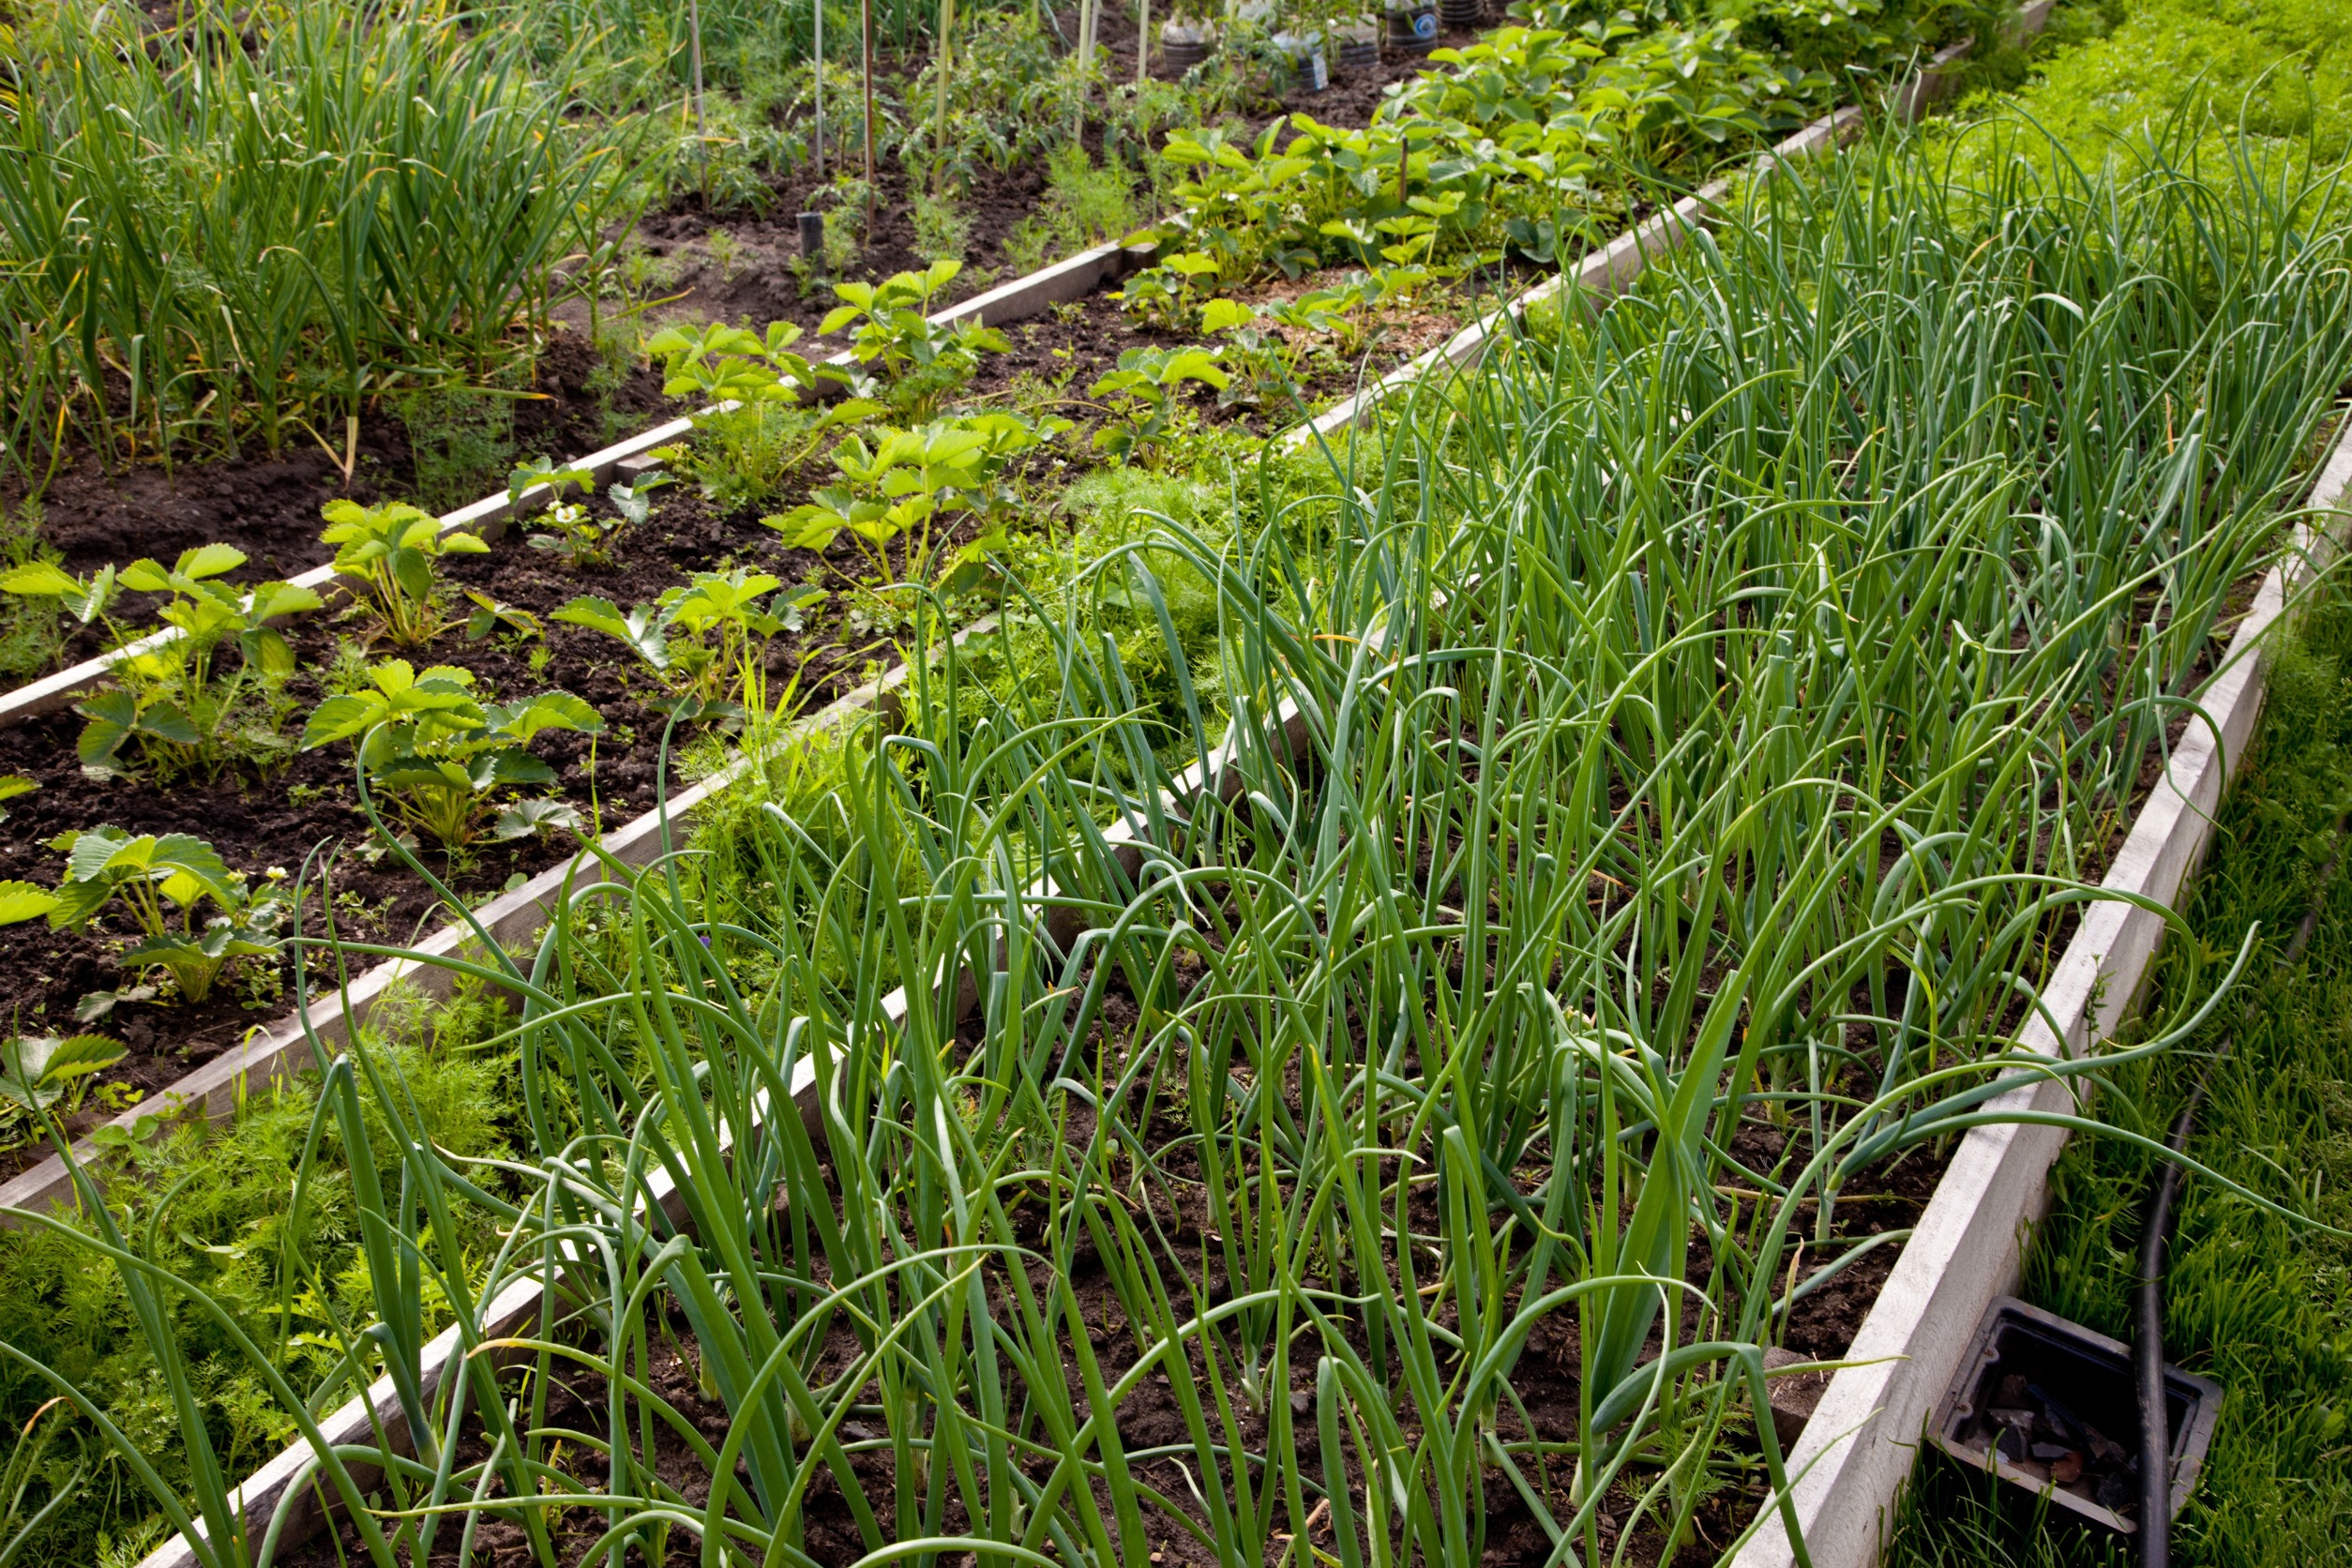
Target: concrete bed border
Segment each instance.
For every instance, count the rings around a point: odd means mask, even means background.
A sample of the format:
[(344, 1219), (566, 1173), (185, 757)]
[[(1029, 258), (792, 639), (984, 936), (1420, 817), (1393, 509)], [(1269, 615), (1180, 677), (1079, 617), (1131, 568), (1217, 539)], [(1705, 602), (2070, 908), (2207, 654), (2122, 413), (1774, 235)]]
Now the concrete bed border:
[[(1315, 419), (1283, 437), (1295, 443), (1345, 432), (1364, 421), (1382, 400), (1441, 368), (1470, 369), (1535, 305), (1573, 288), (1591, 296), (1616, 294), (1636, 280), (1651, 259), (1679, 246), (1730, 188), (1717, 180), (1678, 203)], [(310, 1060), (302, 1007), (293, 1017), (185, 1077), (112, 1124), (129, 1130), (142, 1116), (229, 1115), (249, 1090), (301, 1070)], [(1093, 249), (934, 314), (937, 321), (1016, 322), (1087, 294), (1138, 264), (1149, 249), (1116, 242)], [(297, 1441), (252, 1472), (232, 1497), (249, 1531), (259, 1532), (281, 1507), (291, 1511), (281, 1540), (298, 1542), (324, 1519), (309, 1444)], [(541, 928), (559, 899), (603, 878), (597, 864), (583, 857), (549, 869), (475, 912), (475, 920), (502, 944), (525, 941)], [(516, 1279), (481, 1308), (478, 1332), (455, 1324), (428, 1344), (420, 1359), (420, 1389), (433, 1400), (449, 1368), (483, 1341), (509, 1335), (542, 1306), (544, 1281)], [(447, 988), (451, 972), (428, 963), (390, 959), (307, 1007), (309, 1029), (324, 1043), (339, 1040), (400, 982), (435, 992)], [(601, 839), (604, 850), (625, 865), (643, 866), (657, 857), (701, 805), (732, 785), (759, 761), (741, 758)], [(0, 697), (0, 725), (57, 709), (105, 680), (113, 663), (157, 641), (151, 639)], [(379, 1428), (403, 1446), (406, 1418), (388, 1378), (320, 1422), (330, 1445), (370, 1445)], [(1863, 112), (1847, 107), (1811, 123), (1756, 158), (1755, 171), (1835, 149), (1860, 129)], [(795, 726), (789, 746), (883, 708), (912, 671), (903, 664)], [(72, 1180), (60, 1157), (53, 1156), (0, 1185), (0, 1207), (37, 1209), (72, 1200)], [(679, 417), (580, 460), (600, 481), (652, 449), (690, 436), (693, 419)], [(1939, 96), (1968, 44), (1941, 52), (1893, 95), (1889, 107), (1907, 119)], [(468, 528), (495, 539), (517, 506), (538, 492), (535, 488), (516, 499), (495, 494), (442, 518), (443, 529)], [(1239, 744), (1236, 729), (1210, 757), (1179, 777), (1179, 792), (1222, 791)], [(1303, 714), (1287, 700), (1272, 717), (1265, 744), (1297, 754), (1308, 741)], [(479, 942), (471, 926), (454, 922), (415, 945), (420, 955), (446, 957)], [(200, 1560), (188, 1541), (174, 1537), (143, 1559), (139, 1568), (192, 1568)], [(1123, 822), (1105, 831), (1106, 843), (1130, 873), (1140, 864), (1141, 835)], [(2018, 13), (2026, 35), (2041, 31), (2056, 0), (2038, 0)], [(673, 1220), (680, 1213), (666, 1172), (655, 1171), (647, 1184)], [(797, 1066), (792, 1092), (805, 1114), (815, 1082), (812, 1063)], [(331, 566), (321, 566), (293, 580), (324, 589), (336, 580)], [(957, 643), (992, 632), (995, 617), (985, 617), (956, 634)], [(903, 1019), (907, 999), (901, 990), (882, 1003), (886, 1016)], [(75, 1150), (86, 1161), (98, 1153), (85, 1139)], [(1180, 821), (1182, 801), (1162, 801)]]

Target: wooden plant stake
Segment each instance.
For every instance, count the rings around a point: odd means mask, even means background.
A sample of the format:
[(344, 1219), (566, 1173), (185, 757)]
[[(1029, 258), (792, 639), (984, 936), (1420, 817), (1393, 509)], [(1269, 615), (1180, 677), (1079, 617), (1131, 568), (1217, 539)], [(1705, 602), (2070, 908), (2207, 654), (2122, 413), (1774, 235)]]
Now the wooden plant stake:
[(867, 202), (866, 238), (870, 242), (875, 215), (874, 91), (872, 0), (861, 0), (864, 106), (864, 158)]
[(697, 145), (699, 179), (704, 202), (708, 203), (707, 155), (708, 147), (704, 108), (702, 45), (699, 18), (699, 0), (688, 0), (693, 101)]
[(939, 74), (933, 154), (934, 167), (933, 191), (936, 196), (943, 190), (946, 161), (948, 117), (949, 81), (953, 64), (952, 31), (955, 22), (955, 0), (940, 0), (939, 38), (937, 56)]

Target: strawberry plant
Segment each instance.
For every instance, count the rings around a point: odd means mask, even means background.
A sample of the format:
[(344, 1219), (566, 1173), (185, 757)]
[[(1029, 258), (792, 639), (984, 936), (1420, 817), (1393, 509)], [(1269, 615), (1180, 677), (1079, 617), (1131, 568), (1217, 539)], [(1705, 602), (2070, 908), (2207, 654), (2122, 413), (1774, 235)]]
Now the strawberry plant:
[(779, 578), (737, 568), (725, 572), (700, 572), (688, 583), (667, 588), (656, 602), (623, 611), (609, 600), (591, 596), (577, 598), (554, 612), (554, 619), (610, 636), (626, 645), (676, 698), (671, 711), (681, 719), (735, 718), (763, 704), (766, 646), (775, 636), (800, 630), (806, 608), (823, 597), (823, 590), (805, 585), (778, 594)]
[(1152, 454), (1162, 445), (1180, 405), (1175, 395), (1184, 384), (1198, 383), (1224, 393), (1232, 380), (1216, 362), (1216, 351), (1195, 347), (1173, 349), (1140, 347), (1123, 351), (1112, 372), (1093, 383), (1087, 396), (1104, 400), (1113, 417), (1094, 436), (1094, 446), (1122, 460), (1132, 460)]
[(50, 845), (67, 855), (66, 875), (53, 891), (23, 882), (0, 882), (0, 926), (45, 916), (53, 927), (80, 930), (110, 905), (119, 905), (143, 936), (121, 955), (126, 971), (161, 968), (173, 977), (183, 998), (193, 1004), (205, 1001), (221, 972), (236, 957), (274, 954), (281, 944), (278, 932), (292, 910), (281, 885), (283, 872), (272, 871), (256, 889), (244, 873), (231, 871), (209, 843), (188, 834), (133, 836), (117, 827), (103, 825), (60, 837)]
[(387, 795), (400, 818), (453, 852), (465, 848), (485, 836), (494, 841), (524, 837), (551, 825), (579, 828), (579, 817), (560, 802), (510, 804), (486, 823), (500, 793), (517, 787), (555, 783), (555, 771), (528, 748), (531, 738), (550, 729), (596, 735), (605, 728), (601, 715), (576, 696), (558, 690), (504, 704), (481, 701), (471, 671), (443, 665), (419, 671), (397, 657), (372, 665), (367, 688), (324, 700), (309, 717), (300, 744), (306, 751), (347, 740), (354, 742), (357, 763), (369, 782)]
[(443, 530), (438, 520), (415, 506), (398, 502), (365, 507), (348, 500), (337, 500), (323, 509), (329, 525), (321, 535), (322, 542), (336, 546), (335, 570), (360, 580), (373, 602), (389, 641), (400, 646), (420, 646), (443, 629), (436, 579), (437, 562), (445, 555), (487, 553), (489, 547), (479, 536), (460, 530)]
[[(1001, 518), (1015, 497), (1003, 475), (1010, 460), (1070, 428), (1070, 421), (1052, 416), (1032, 422), (1008, 413), (992, 412), (934, 421), (915, 429), (881, 428), (872, 445), (855, 433), (842, 440), (832, 457), (842, 482), (815, 491), (810, 503), (761, 521), (779, 532), (790, 546), (822, 551), (845, 533), (863, 554), (877, 582), (903, 576), (960, 590), (977, 582), (987, 554), (1005, 542)], [(936, 560), (938, 536), (950, 518), (976, 519), (980, 531), (942, 561)], [(889, 550), (897, 545), (901, 565), (894, 566)]]
[(1295, 392), (1298, 351), (1284, 333), (1269, 324), (1273, 318), (1232, 299), (1214, 299), (1203, 309), (1203, 329), (1226, 335), (1214, 356), (1229, 375), (1229, 384), (1219, 391), (1219, 406), (1255, 405)]
[(104, 616), (119, 590), (118, 575), (112, 565), (102, 566), (87, 579), (77, 578), (51, 560), (29, 560), (0, 573), (0, 592), (20, 597), (55, 600), (58, 611), (84, 626)]
[[(588, 470), (556, 467), (544, 456), (528, 464), (517, 464), (510, 474), (507, 490), (510, 502), (519, 504), (528, 491), (544, 486), (550, 503), (530, 520), (529, 546), (557, 555), (574, 572), (611, 565), (615, 538), (623, 528), (650, 515), (650, 502), (641, 501), (633, 516), (628, 510), (614, 518), (596, 518), (583, 502), (563, 499), (565, 488), (577, 488), (585, 497), (592, 489), (595, 475)], [(612, 488), (638, 500), (638, 491), (620, 485)]]
[(1213, 288), (1221, 269), (1217, 259), (1199, 251), (1182, 251), (1171, 255), (1158, 264), (1138, 273), (1111, 296), (1141, 324), (1172, 332), (1189, 332), (1196, 326), (1204, 294)]
[(841, 302), (820, 324), (822, 336), (852, 329), (851, 353), (865, 374), (850, 378), (852, 389), (863, 397), (875, 398), (910, 418), (927, 418), (944, 398), (972, 380), (983, 352), (1004, 352), (1010, 345), (1003, 333), (967, 319), (950, 324), (932, 321), (927, 312), (935, 294), (960, 274), (961, 263), (942, 258), (921, 273), (900, 273), (878, 284), (847, 281), (834, 286)]
[(0, 1096), (23, 1112), (44, 1112), (71, 1093), (67, 1111), (78, 1108), (86, 1080), (120, 1062), (128, 1052), (122, 1045), (102, 1036), (86, 1034), (69, 1037), (43, 1036), (12, 1037), (0, 1044)]
[[(1245, 145), (1214, 129), (1171, 131), (1163, 156), (1183, 175), (1173, 194), (1196, 214), (1189, 243), (1236, 281), (1277, 269), (1292, 279), (1319, 265), (1385, 262), (1430, 265), (1513, 249), (1548, 263), (1602, 219), (1613, 222), (1630, 209), (1635, 179), (1688, 176), (1740, 143), (1793, 126), (1836, 87), (1829, 73), (1741, 45), (1736, 21), (1650, 27), (1622, 13), (1602, 22), (1553, 8), (1532, 26), (1500, 27), (1465, 49), (1435, 51), (1431, 68), (1394, 90), (1365, 128), (1337, 128), (1297, 113)], [(1128, 296), (1149, 310), (1166, 307), (1138, 279)]]
[(839, 368), (816, 369), (791, 347), (802, 334), (793, 323), (772, 323), (765, 335), (716, 323), (692, 328), (667, 327), (647, 341), (648, 353), (665, 363), (664, 393), (716, 404), (691, 415), (700, 439), (693, 449), (665, 448), (654, 455), (684, 459), (692, 466), (705, 495), (729, 506), (763, 499), (815, 451), (828, 430), (878, 414), (882, 405), (863, 398), (844, 398), (817, 412), (803, 406), (817, 395), (852, 379)]
[(643, 471), (633, 482), (617, 482), (608, 485), (606, 494), (625, 521), (631, 525), (642, 525), (652, 515), (652, 491), (672, 483), (671, 476), (658, 469)]
[(792, 348), (803, 334), (794, 323), (773, 322), (764, 335), (717, 322), (691, 327), (668, 326), (646, 340), (646, 353), (665, 364), (664, 395), (721, 402), (791, 401), (817, 394), (827, 385), (827, 374)]
[[(87, 698), (74, 710), (87, 721), (77, 746), (83, 766), (106, 772), (129, 771), (122, 748), (136, 740), (143, 760), (185, 767), (216, 763), (231, 744), (261, 755), (283, 748), (273, 724), (257, 722), (249, 700), (274, 690), (294, 668), (294, 651), (273, 621), (322, 606), (315, 591), (278, 580), (243, 588), (221, 580), (248, 559), (242, 551), (221, 543), (184, 550), (170, 566), (143, 558), (123, 568), (114, 580), (124, 590), (169, 596), (158, 617), (181, 635), (122, 659), (115, 669), (120, 686)], [(235, 644), (238, 669), (224, 680), (218, 678), (217, 658), (223, 646)]]

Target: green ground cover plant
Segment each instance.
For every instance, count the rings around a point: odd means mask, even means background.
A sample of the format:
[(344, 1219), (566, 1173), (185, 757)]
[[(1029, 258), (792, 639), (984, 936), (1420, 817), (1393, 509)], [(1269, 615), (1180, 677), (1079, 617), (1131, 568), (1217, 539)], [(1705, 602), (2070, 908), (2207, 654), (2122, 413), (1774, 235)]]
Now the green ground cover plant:
[(1980, 118), (2028, 115), (2071, 157), (2089, 160), (2130, 154), (2133, 144), (2168, 132), (2178, 141), (2176, 123), (2200, 137), (2209, 155), (2225, 156), (2242, 135), (2255, 150), (2269, 144), (2325, 168), (2352, 156), (2352, 51), (2338, 8), (2321, 0), (2133, 0), (2128, 5), (2075, 7), (2054, 25), (2054, 37), (2033, 66), (2031, 80), (2009, 95), (1986, 95), (1963, 105), (1952, 118), (1955, 132)]
[[(150, 1239), (151, 1257), (197, 1279), (239, 1330), (264, 1346), (318, 1408), (330, 1408), (376, 1373), (380, 1353), (360, 1332), (378, 1312), (358, 1209), (369, 1189), (351, 1179), (349, 1127), (320, 1111), (317, 1079), (305, 1078), (252, 1095), (234, 1124), (205, 1136), (185, 1125), (120, 1143), (113, 1157), (136, 1176), (118, 1184), (117, 1223)], [(83, 1248), (62, 1233), (12, 1231), (0, 1245), (0, 1342), (72, 1373), (125, 1435), (137, 1433), (175, 1485), (188, 1484), (189, 1460), (171, 1453), (173, 1412), (159, 1369), (139, 1338), (134, 1306), (115, 1277), (90, 1273)], [(415, 996), (378, 1014), (368, 1046), (437, 1144), (460, 1160), (496, 1157), (506, 1150), (505, 1103), (510, 1060), (476, 1046), (496, 1032), (497, 1006), (464, 989), (455, 1003), (425, 1008)], [(134, 1478), (82, 1425), (57, 1432), (36, 1469), (35, 1489), (63, 1502), (18, 1561), (96, 1563), (120, 1546), (126, 1566), (158, 1540), (158, 1527)], [(224, 1464), (249, 1470), (295, 1432), (221, 1326), (182, 1310), (181, 1359), (205, 1422), (220, 1437)], [(14, 1361), (0, 1375), (8, 1410), (35, 1410), (51, 1395)], [(0, 1527), (0, 1545), (11, 1540), (34, 1510), (19, 1496)], [(459, 1237), (463, 1249), (492, 1246), (490, 1227), (470, 1216)], [(386, 1147), (385, 1123), (362, 1106), (367, 1150)], [(449, 1309), (430, 1289), (419, 1300), (425, 1326), (436, 1329)], [(371, 1186), (399, 1179), (387, 1163)]]

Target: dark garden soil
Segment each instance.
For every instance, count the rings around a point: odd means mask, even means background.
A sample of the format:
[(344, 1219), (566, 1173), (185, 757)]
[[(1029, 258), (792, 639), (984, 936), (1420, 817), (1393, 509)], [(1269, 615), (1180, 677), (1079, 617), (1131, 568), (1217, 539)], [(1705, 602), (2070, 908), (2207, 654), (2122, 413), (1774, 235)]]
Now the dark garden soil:
[[(110, 469), (87, 453), (62, 471), (40, 497), (42, 537), (61, 552), (66, 568), (79, 574), (144, 556), (169, 562), (183, 550), (212, 542), (231, 543), (249, 556), (239, 581), (291, 578), (325, 562), (333, 553), (319, 543), (324, 505), (345, 496), (368, 504), (413, 496), (416, 470), (406, 428), (395, 411), (380, 405), (363, 415), (352, 479), (346, 484), (338, 454), (299, 436), (277, 454), (262, 453), (173, 467), (144, 461)], [(560, 329), (540, 354), (535, 384), (514, 403), (513, 437), (518, 452), (578, 456), (649, 423), (663, 407), (657, 373), (641, 365), (616, 382), (581, 334)]]
[[(544, 618), (575, 596), (591, 593), (627, 606), (651, 600), (695, 570), (733, 564), (769, 570), (790, 584), (825, 575), (815, 553), (790, 550), (748, 515), (725, 520), (687, 486), (665, 490), (651, 520), (624, 537), (622, 557), (611, 570), (575, 572), (511, 535), (486, 556), (450, 558), (450, 578), (542, 619), (544, 643), (509, 635), (469, 642), (461, 616), (424, 649), (369, 648), (374, 655), (463, 666), (501, 701), (563, 688), (596, 706), (608, 728), (600, 737), (547, 731), (531, 744), (561, 778), (553, 791), (591, 823), (613, 828), (653, 808), (668, 694), (614, 640)], [(319, 900), (331, 896), (343, 938), (400, 943), (418, 938), (445, 917), (430, 890), (392, 854), (369, 855), (374, 836), (357, 806), (349, 746), (288, 756), (265, 774), (235, 764), (210, 777), (96, 779), (83, 774), (74, 746), (83, 720), (64, 712), (0, 730), (0, 773), (32, 776), (42, 788), (9, 803), (8, 835), (0, 847), (0, 876), (53, 883), (63, 865), (49, 840), (104, 822), (135, 833), (189, 832), (212, 843), (232, 868), (260, 876), (275, 866), (295, 874), (314, 849), (332, 849), (331, 894), (315, 889), (305, 930), (323, 933)], [(154, 1091), (291, 1011), (292, 964), (240, 959), (202, 1006), (168, 999), (120, 1006), (101, 1026), (132, 1048), (106, 1079)], [(130, 934), (119, 920), (103, 917), (81, 934), (21, 925), (0, 936), (10, 959), (0, 984), (0, 1012), (14, 1032), (74, 1033), (73, 1009), (83, 994), (130, 986), (113, 960)], [(854, 685), (867, 658), (894, 658), (893, 649), (844, 642), (843, 600), (819, 603), (804, 627), (771, 643), (767, 663), (780, 692), (793, 676), (810, 707)], [(426, 866), (473, 903), (573, 853), (577, 839), (560, 831), (541, 840), (479, 845), (454, 860), (429, 843), (418, 852)], [(278, 731), (298, 735), (302, 717), (324, 694), (321, 672), (369, 635), (369, 616), (315, 616), (290, 628), (303, 667), (289, 684)], [(42, 1152), (28, 1148), (0, 1154), (0, 1174), (23, 1167)], [(669, 784), (672, 793), (686, 781), (673, 757)], [(98, 1120), (96, 1101), (77, 1121)]]

